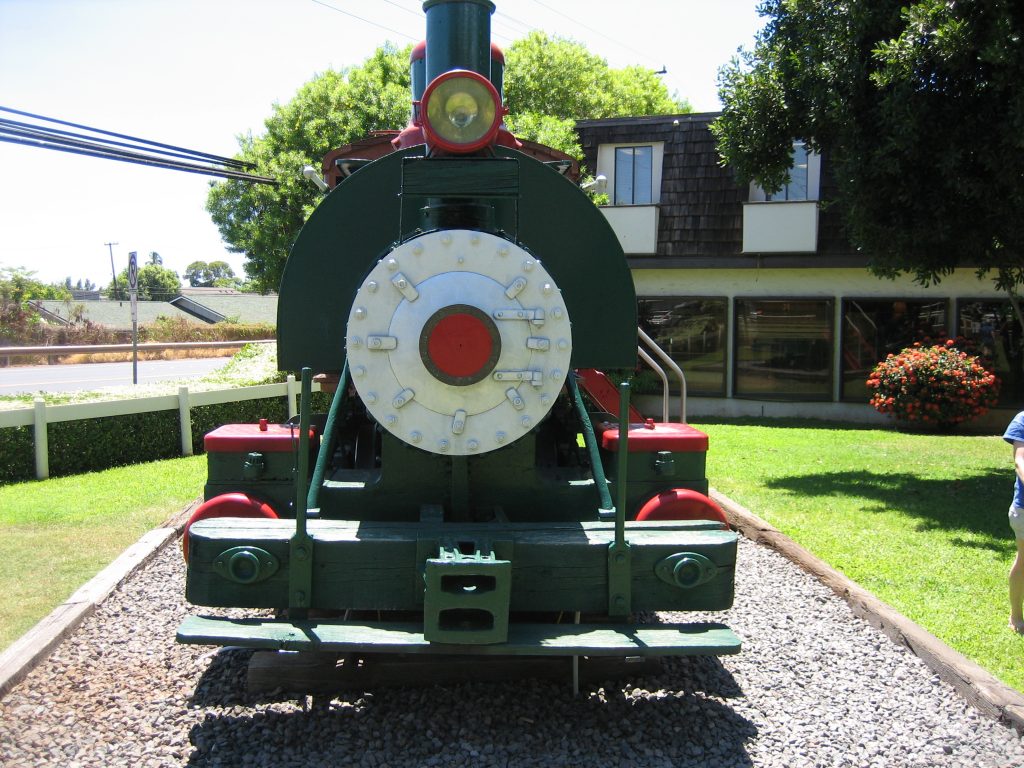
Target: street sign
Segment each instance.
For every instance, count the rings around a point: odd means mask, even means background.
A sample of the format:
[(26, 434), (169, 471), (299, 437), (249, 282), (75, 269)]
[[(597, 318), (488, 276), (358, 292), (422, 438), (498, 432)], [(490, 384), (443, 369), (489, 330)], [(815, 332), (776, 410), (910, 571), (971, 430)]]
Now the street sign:
[(128, 286), (130, 291), (133, 292), (137, 291), (138, 283), (138, 275), (137, 252), (130, 252), (129, 255), (128, 278)]
[(133, 384), (138, 384), (138, 353), (137, 346), (138, 342), (137, 313), (138, 273), (137, 252), (129, 252), (128, 281), (130, 296), (131, 317), (132, 325), (133, 363)]

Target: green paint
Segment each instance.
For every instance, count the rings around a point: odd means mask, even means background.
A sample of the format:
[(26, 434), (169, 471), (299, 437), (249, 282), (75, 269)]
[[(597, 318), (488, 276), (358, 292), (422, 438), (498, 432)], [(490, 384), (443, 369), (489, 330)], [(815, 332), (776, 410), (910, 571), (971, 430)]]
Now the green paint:
[(598, 516), (602, 519), (607, 519), (614, 516), (615, 510), (604, 471), (604, 467), (596, 439), (592, 421), (583, 401), (579, 388), (576, 374), (572, 371), (567, 378), (567, 385), (580, 423), (581, 433), (577, 437), (582, 439), (583, 445), (587, 450), (594, 478), (594, 482), (599, 499)]
[[(370, 268), (399, 242), (419, 234), (425, 198), (418, 194), (402, 195), (405, 160), (416, 159), (429, 170), (437, 165), (444, 176), (447, 159), (422, 159), (422, 146), (385, 155), (349, 177), (322, 201), (301, 230), (284, 270), (278, 307), (278, 365), (283, 370), (296, 371), (307, 365), (317, 372), (340, 372), (346, 323), (355, 293)], [(481, 169), (471, 182), (459, 182), (449, 175), (449, 182), (506, 190), (512, 185), (507, 159), (517, 161), (518, 197), (490, 198), (494, 232), (509, 238), (539, 258), (559, 286), (574, 329), (572, 367), (632, 368), (636, 361), (636, 303), (632, 279), (617, 238), (604, 216), (574, 184), (543, 163), (516, 150), (498, 147), (495, 161), (472, 160)]]
[[(423, 634), (426, 640), (432, 642), (485, 644), (506, 642), (508, 636), (511, 577), (511, 561), (497, 558), (493, 551), (483, 552), (475, 542), (469, 547), (462, 542), (449, 542), (440, 548), (439, 555), (426, 560), (424, 581), (425, 585)], [(460, 548), (471, 548), (472, 552), (461, 552)]]
[(625, 538), (626, 488), (628, 484), (626, 464), (628, 453), (629, 407), (629, 383), (620, 383), (619, 388), (620, 401), (619, 418), (619, 435), (618, 476), (620, 480), (617, 489), (614, 542), (610, 545), (608, 553), (608, 614), (613, 617), (627, 617), (632, 611), (632, 593), (633, 589), (631, 567), (632, 548)]
[(693, 588), (712, 580), (717, 574), (717, 567), (706, 557), (698, 553), (685, 552), (672, 555), (659, 563), (655, 570), (657, 576), (667, 583), (675, 585), (685, 589)]
[(224, 578), (239, 584), (254, 584), (267, 579), (276, 573), (280, 565), (278, 559), (273, 555), (260, 547), (241, 546), (228, 549), (221, 553), (214, 561), (213, 565), (216, 572)]
[(741, 646), (739, 638), (724, 625), (711, 623), (649, 625), (625, 624), (515, 624), (510, 626), (507, 642), (487, 645), (433, 644), (424, 637), (421, 626), (413, 623), (382, 623), (348, 624), (337, 621), (289, 622), (255, 619), (227, 619), (208, 617), (188, 617), (178, 629), (177, 640), (182, 643), (228, 645), (271, 650), (353, 652), (435, 653), (495, 656), (512, 655), (552, 656), (580, 655), (607, 656), (725, 655), (739, 653)]
[(307, 508), (314, 509), (319, 508), (319, 493), (322, 486), (325, 473), (329, 461), (334, 452), (337, 438), (337, 420), (339, 409), (344, 402), (348, 386), (348, 362), (345, 360), (335, 393), (331, 401), (324, 429), (323, 443), (318, 453), (307, 496)]
[(288, 605), (294, 618), (305, 618), (305, 612), (313, 602), (313, 582), (312, 577), (314, 548), (313, 541), (307, 530), (307, 496), (311, 391), (312, 371), (308, 367), (302, 369), (299, 423), (299, 445), (295, 484), (295, 515), (294, 532), (289, 540)]
[(428, 0), (422, 4), (426, 18), (426, 77), (428, 84), (438, 76), (452, 69), (468, 69), (486, 77), (490, 77), (490, 17), (496, 6), (488, 0)]
[[(456, 542), (488, 543), (487, 551), (511, 563), (509, 611), (578, 611), (601, 614), (608, 611), (610, 554), (615, 535), (614, 524), (601, 522), (563, 523), (411, 523), (310, 519), (308, 526), (315, 553), (310, 607), (325, 610), (420, 610), (423, 606), (425, 561)], [(709, 522), (668, 521), (625, 524), (630, 550), (628, 580), (632, 587), (632, 610), (724, 610), (732, 605), (737, 535)], [(190, 530), (190, 559), (187, 580), (187, 599), (195, 605), (282, 608), (289, 606), (288, 572), (294, 521), (226, 518), (198, 521)], [(236, 546), (260, 547), (282, 561), (282, 570), (257, 585), (241, 585), (224, 579), (211, 564), (225, 551)], [(664, 559), (679, 553), (698, 553), (715, 564), (715, 576), (699, 589), (683, 589), (660, 578), (655, 570)]]

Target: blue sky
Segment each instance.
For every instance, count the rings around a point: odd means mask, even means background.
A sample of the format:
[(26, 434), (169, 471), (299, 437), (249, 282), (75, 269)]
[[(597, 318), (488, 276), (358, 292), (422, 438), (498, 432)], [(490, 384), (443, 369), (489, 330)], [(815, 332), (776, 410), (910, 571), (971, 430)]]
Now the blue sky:
[[(0, 0), (0, 105), (217, 154), (233, 155), (239, 134), (260, 132), (273, 103), (288, 101), (302, 83), (326, 69), (357, 65), (387, 39), (401, 46), (423, 37), (424, 23), (419, 0)], [(25, 266), (47, 281), (87, 278), (104, 285), (111, 280), (109, 241), (118, 271), (126, 266), (129, 251), (161, 253), (167, 266), (181, 273), (190, 261), (225, 259), (241, 274), (242, 255), (227, 253), (205, 210), (206, 177), (0, 143), (0, 266)], [(718, 110), (715, 72), (741, 46), (750, 47), (762, 21), (755, 11), (757, 0), (636, 0), (626, 4), (589, 0), (498, 0), (492, 26), (495, 42), (504, 47), (534, 28), (579, 41), (617, 67), (634, 64), (667, 69), (666, 84), (700, 111)]]

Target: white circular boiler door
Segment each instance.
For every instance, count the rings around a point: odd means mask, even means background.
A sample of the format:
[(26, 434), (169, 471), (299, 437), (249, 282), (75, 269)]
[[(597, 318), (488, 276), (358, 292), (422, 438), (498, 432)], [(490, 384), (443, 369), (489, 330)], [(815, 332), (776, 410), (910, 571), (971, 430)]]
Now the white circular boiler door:
[(397, 438), (435, 454), (464, 455), (488, 452), (514, 441), (532, 429), (549, 411), (568, 375), (571, 352), (571, 325), (557, 285), (540, 263), (521, 247), (494, 235), (468, 230), (449, 230), (425, 234), (402, 244), (378, 262), (359, 288), (348, 319), (347, 352), (352, 381), (372, 416)]

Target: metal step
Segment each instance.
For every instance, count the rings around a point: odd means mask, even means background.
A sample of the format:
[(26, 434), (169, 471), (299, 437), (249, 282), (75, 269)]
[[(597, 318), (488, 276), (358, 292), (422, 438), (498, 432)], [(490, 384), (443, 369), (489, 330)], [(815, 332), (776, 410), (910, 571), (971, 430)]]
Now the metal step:
[(459, 645), (427, 642), (424, 638), (421, 623), (345, 623), (338, 621), (282, 621), (270, 619), (239, 619), (193, 616), (185, 619), (177, 631), (177, 642), (193, 644), (227, 645), (270, 650), (433, 654), (560, 656), (570, 655), (611, 656), (729, 655), (739, 653), (741, 641), (726, 625), (714, 623), (652, 624), (509, 624), (508, 642), (485, 645)]

